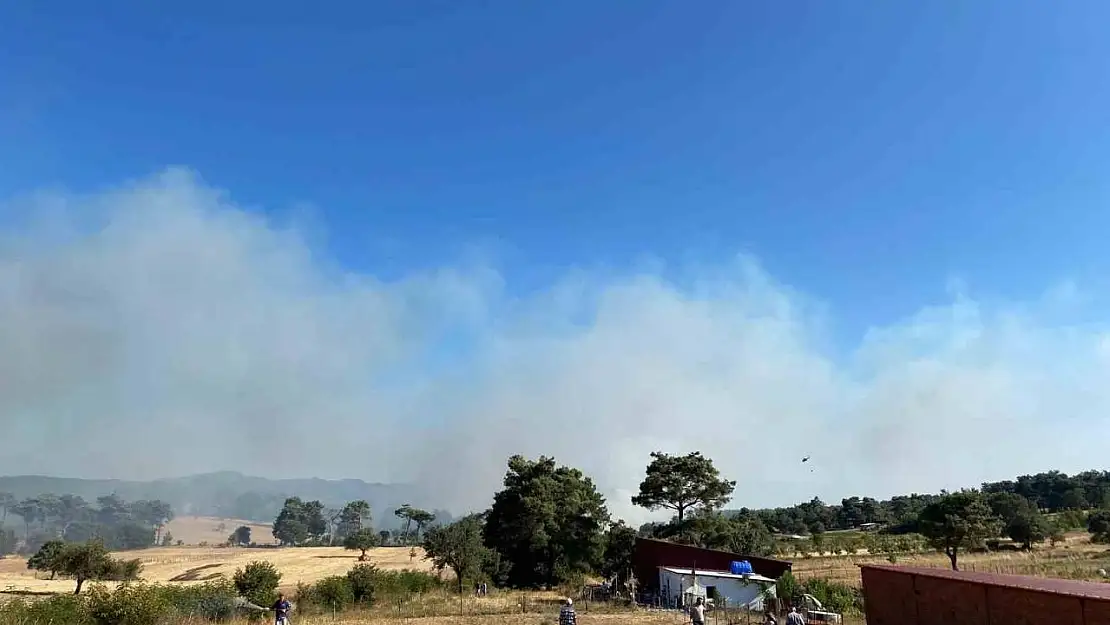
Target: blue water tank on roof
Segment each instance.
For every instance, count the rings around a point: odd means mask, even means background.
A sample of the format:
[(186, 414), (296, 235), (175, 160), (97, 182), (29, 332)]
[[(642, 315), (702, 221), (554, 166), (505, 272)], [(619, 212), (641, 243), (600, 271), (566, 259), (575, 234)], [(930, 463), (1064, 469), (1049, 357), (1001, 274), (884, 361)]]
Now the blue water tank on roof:
[(736, 575), (748, 575), (753, 574), (753, 568), (749, 561), (732, 561), (730, 564), (730, 573)]

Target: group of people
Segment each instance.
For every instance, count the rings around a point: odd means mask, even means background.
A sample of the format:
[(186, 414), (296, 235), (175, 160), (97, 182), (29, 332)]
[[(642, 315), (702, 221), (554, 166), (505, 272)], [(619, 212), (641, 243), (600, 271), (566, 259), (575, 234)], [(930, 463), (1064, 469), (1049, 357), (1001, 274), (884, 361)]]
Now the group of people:
[[(689, 609), (689, 614), (692, 625), (705, 625), (705, 613), (706, 607), (704, 598), (698, 597), (694, 604)], [(786, 618), (786, 625), (806, 625), (806, 620), (796, 607), (792, 607)], [(764, 625), (779, 625), (778, 620), (772, 611), (767, 611)], [(560, 625), (567, 625), (561, 622)]]

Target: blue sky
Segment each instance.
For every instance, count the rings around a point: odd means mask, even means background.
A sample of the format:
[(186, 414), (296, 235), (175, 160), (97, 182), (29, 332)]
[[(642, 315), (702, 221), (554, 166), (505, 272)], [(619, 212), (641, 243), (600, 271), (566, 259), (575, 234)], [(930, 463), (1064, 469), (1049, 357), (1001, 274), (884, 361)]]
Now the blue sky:
[(51, 186), (83, 191), (150, 174), (170, 165), (186, 165), (245, 205), (281, 212), (314, 207), (333, 253), (345, 266), (389, 277), (479, 251), (502, 264), (510, 288), (525, 290), (548, 283), (570, 266), (626, 266), (644, 257), (719, 261), (738, 251), (753, 253), (776, 277), (830, 303), (841, 331), (854, 334), (944, 298), (948, 278), (960, 277), (976, 290), (1007, 298), (1027, 297), (1062, 279), (1100, 282), (1110, 266), (1104, 249), (1107, 146), (1110, 44), (1100, 31), (1109, 10), (1100, 2), (853, 3), (637, 2), (330, 2), (100, 2), (16, 3), (0, 9), (0, 196)]
[[(0, 10), (0, 407), (20, 455), (0, 457), (0, 471), (144, 477), (223, 469), (282, 476), (357, 477), (422, 484), (432, 505), (463, 509), (484, 504), (511, 453), (550, 453), (591, 473), (625, 515), (650, 451), (702, 449), (739, 481), (743, 506), (953, 488), (1045, 469), (1082, 470), (1104, 462), (1110, 403), (1110, 333), (1106, 321), (1110, 81), (1105, 2), (660, 2), (121, 2), (6, 3)], [(790, 440), (817, 467), (766, 471), (752, 440)], [(278, 441), (295, 449), (279, 468), (267, 453)], [(1091, 434), (1082, 440), (1056, 437), (1062, 421)], [(609, 443), (603, 454), (581, 444), (584, 430)], [(171, 432), (174, 449), (140, 444)], [(233, 432), (259, 442), (244, 451)]]

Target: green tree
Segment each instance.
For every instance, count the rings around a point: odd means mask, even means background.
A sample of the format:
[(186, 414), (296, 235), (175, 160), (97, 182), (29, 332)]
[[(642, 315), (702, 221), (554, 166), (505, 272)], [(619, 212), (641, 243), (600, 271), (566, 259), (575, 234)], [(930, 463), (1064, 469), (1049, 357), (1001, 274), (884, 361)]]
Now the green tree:
[(379, 538), (375, 532), (371, 529), (362, 529), (347, 536), (344, 541), (344, 547), (349, 550), (360, 551), (359, 561), (364, 561), (367, 559), (366, 552), (379, 545)]
[(340, 513), (340, 534), (345, 537), (358, 532), (365, 526), (369, 525), (371, 518), (371, 508), (368, 502), (361, 500), (348, 502)]
[(101, 580), (109, 577), (118, 570), (116, 562), (112, 559), (103, 544), (97, 541), (91, 541), (83, 544), (66, 544), (57, 558), (58, 573), (75, 580), (76, 586), (74, 594), (79, 594), (85, 582), (91, 580)]
[(636, 538), (636, 530), (628, 526), (622, 520), (610, 525), (605, 534), (602, 561), (599, 570), (606, 578), (615, 579), (619, 585), (625, 585), (632, 575), (632, 559)]
[(425, 533), (423, 545), (426, 559), (431, 559), (436, 567), (441, 570), (445, 567), (451, 568), (456, 574), (459, 593), (463, 592), (464, 579), (475, 577), (480, 571), (485, 560), (489, 558), (489, 551), (483, 543), (483, 524), (480, 515), (470, 515), (445, 526), (432, 527)]
[(503, 566), (509, 570), (505, 580), (514, 587), (552, 586), (597, 566), (600, 562), (603, 550), (602, 530), (609, 518), (604, 499), (597, 491), (593, 481), (577, 469), (556, 466), (554, 458), (541, 457), (534, 462), (516, 454), (509, 459), (503, 489), (495, 495), (493, 504), (487, 514), (484, 532), (485, 544), (498, 552)]
[(245, 546), (251, 544), (252, 532), (251, 527), (243, 525), (236, 528), (228, 538), (228, 543), (233, 546)]
[(276, 592), (282, 576), (272, 563), (264, 561), (256, 561), (248, 564), (234, 573), (233, 582), (239, 595), (257, 605), (268, 606), (275, 600)]
[(324, 515), (324, 506), (318, 501), (303, 502), (299, 497), (292, 497), (285, 500), (283, 507), (273, 525), (273, 535), (284, 545), (296, 546), (303, 543), (311, 538), (319, 539), (326, 535), (328, 528), (328, 522)]
[(352, 590), (354, 601), (357, 603), (363, 603), (368, 605), (372, 605), (375, 597), (376, 583), (378, 572), (377, 568), (371, 564), (363, 563), (356, 565), (348, 571), (347, 578)]
[(1090, 514), (1088, 518), (1087, 525), (1088, 532), (1092, 534), (1092, 541), (1098, 543), (1103, 543), (1110, 542), (1110, 511), (1106, 510), (1099, 510)]
[(664, 508), (675, 510), (679, 522), (683, 521), (686, 510), (698, 507), (718, 509), (728, 502), (735, 487), (735, 482), (722, 479), (712, 460), (703, 456), (700, 452), (692, 452), (683, 456), (673, 456), (660, 452), (653, 452), (638, 494), (632, 498), (632, 504), (652, 510)]
[(63, 561), (61, 557), (64, 552), (67, 544), (61, 540), (51, 540), (43, 544), (34, 555), (29, 558), (27, 564), (27, 569), (48, 572), (51, 580), (55, 579), (56, 575), (63, 570)]
[(985, 540), (998, 536), (1001, 529), (1001, 522), (992, 512), (979, 492), (973, 491), (962, 491), (942, 496), (939, 500), (925, 507), (918, 519), (918, 525), (921, 533), (928, 538), (934, 547), (944, 551), (949, 558), (953, 570), (958, 570), (958, 552), (960, 548), (973, 548), (982, 544)]
[(412, 507), (414, 508), (410, 508), (409, 515), (412, 521), (416, 526), (416, 538), (419, 539), (422, 534), (425, 527), (436, 520), (436, 515), (428, 511)]
[(7, 519), (9, 513), (17, 504), (17, 500), (11, 493), (5, 492), (0, 492), (0, 527), (3, 527)]

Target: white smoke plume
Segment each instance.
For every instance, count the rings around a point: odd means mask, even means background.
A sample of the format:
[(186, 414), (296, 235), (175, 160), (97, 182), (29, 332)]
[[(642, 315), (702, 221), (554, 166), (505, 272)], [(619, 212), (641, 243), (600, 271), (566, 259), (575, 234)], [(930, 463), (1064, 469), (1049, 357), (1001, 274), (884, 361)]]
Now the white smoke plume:
[(1070, 471), (1099, 466), (1110, 428), (1110, 341), (1103, 325), (1090, 323), (1080, 288), (1052, 288), (1038, 302), (981, 302), (962, 292), (909, 318), (873, 328), (850, 349), (833, 348), (824, 328), (836, 315), (772, 279), (751, 258), (697, 271), (694, 279), (679, 285), (652, 268), (620, 275), (579, 269), (544, 291), (516, 297), (494, 267), (466, 263), (389, 282), (338, 268), (297, 229), (243, 210), (185, 170), (170, 170), (156, 177), (93, 196), (46, 194), (7, 203), (4, 213), (21, 218), (0, 236), (0, 472), (145, 479), (227, 469), (272, 477), (350, 477), (415, 484), (441, 506), (459, 511), (487, 506), (510, 454), (552, 455), (593, 475), (616, 513), (636, 521), (645, 516), (629, 505), (651, 451), (704, 451), (737, 484), (735, 504), (755, 507), (856, 494), (878, 496), (955, 487), (1053, 468)]

